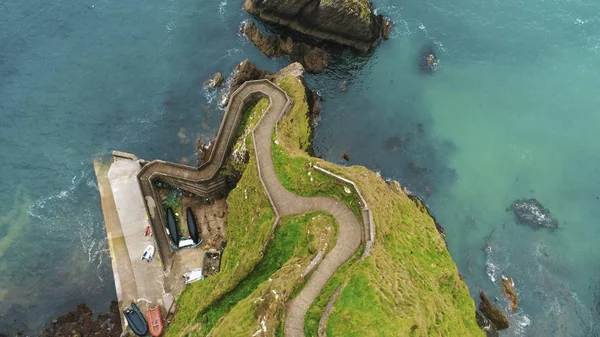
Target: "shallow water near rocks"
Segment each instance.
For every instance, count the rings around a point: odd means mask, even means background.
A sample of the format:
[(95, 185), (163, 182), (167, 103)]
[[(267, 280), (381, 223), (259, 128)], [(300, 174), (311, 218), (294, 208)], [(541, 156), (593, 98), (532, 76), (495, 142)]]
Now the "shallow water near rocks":
[[(505, 309), (510, 305), (501, 294), (501, 274), (513, 277), (521, 306), (510, 318), (512, 326), (502, 336), (589, 336), (598, 335), (596, 304), (600, 281), (597, 221), (600, 190), (597, 126), (600, 122), (598, 94), (600, 50), (600, 4), (589, 0), (565, 2), (536, 0), (528, 3), (517, 1), (397, 2), (379, 0), (374, 5), (395, 23), (391, 38), (367, 57), (343, 50), (324, 74), (307, 76), (310, 84), (325, 96), (320, 123), (315, 136), (315, 153), (340, 164), (344, 151), (351, 154), (350, 164), (364, 165), (398, 181), (426, 200), (447, 234), (450, 251), (474, 298), (483, 289)], [(66, 1), (10, 0), (0, 3), (0, 170), (3, 174), (0, 202), (0, 328), (10, 331), (33, 332), (82, 301), (103, 312), (115, 295), (98, 194), (91, 159), (115, 149), (132, 152), (145, 159), (193, 160), (196, 137), (211, 137), (217, 130), (222, 110), (217, 107), (222, 91), (204, 89), (202, 83), (217, 70), (228, 76), (236, 63), (247, 57), (260, 66), (273, 71), (286, 64), (287, 59), (268, 60), (237, 33), (240, 22), (248, 18), (237, 1), (198, 2), (190, 0), (117, 2), (104, 0), (75, 3)], [(517, 199), (536, 198), (560, 223), (554, 232), (517, 225), (513, 214), (505, 210)], [(440, 69), (431, 76), (418, 73), (415, 58), (421, 48), (433, 43), (440, 59)], [(338, 89), (346, 80), (347, 93)]]

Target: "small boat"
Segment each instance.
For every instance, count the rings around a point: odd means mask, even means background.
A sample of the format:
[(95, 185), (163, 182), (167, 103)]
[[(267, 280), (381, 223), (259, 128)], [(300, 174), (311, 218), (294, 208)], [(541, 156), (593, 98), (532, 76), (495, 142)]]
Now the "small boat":
[(162, 334), (163, 330), (163, 324), (160, 313), (160, 308), (157, 306), (151, 309), (149, 307), (146, 312), (149, 322), (149, 330), (151, 335), (155, 337), (158, 337)]
[(188, 228), (190, 235), (193, 240), (194, 243), (198, 243), (199, 239), (198, 230), (194, 214), (191, 208), (189, 206), (186, 211), (187, 222)]
[(147, 262), (151, 262), (155, 249), (153, 245), (148, 245), (144, 251), (142, 255), (141, 260), (147, 259)]
[(177, 229), (177, 223), (174, 216), (172, 209), (170, 207), (168, 208), (167, 209), (167, 220), (168, 230), (169, 234), (175, 245), (176, 246), (180, 245), (179, 244), (179, 235)]
[(144, 336), (148, 334), (148, 325), (142, 314), (136, 304), (132, 303), (131, 307), (124, 310), (124, 315), (127, 321), (128, 325), (136, 335), (140, 336)]

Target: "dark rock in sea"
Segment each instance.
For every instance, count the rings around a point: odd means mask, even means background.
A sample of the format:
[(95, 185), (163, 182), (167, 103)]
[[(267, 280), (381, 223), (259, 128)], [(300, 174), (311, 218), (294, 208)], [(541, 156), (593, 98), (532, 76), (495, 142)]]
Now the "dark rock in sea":
[(384, 40), (388, 40), (392, 29), (392, 23), (389, 19), (385, 18), (384, 17), (382, 24), (382, 28), (381, 35)]
[(384, 17), (380, 15), (375, 15), (370, 0), (330, 0), (326, 1), (316, 0), (245, 0), (244, 9), (249, 13), (269, 22), (284, 26), (291, 29), (318, 39), (325, 40), (352, 47), (364, 52), (368, 51), (377, 45), (382, 35), (389, 36), (390, 24), (385, 22)]
[(347, 152), (345, 152), (342, 157), (344, 160), (349, 161), (350, 159), (350, 154)]
[(418, 68), (420, 72), (430, 74), (436, 71), (438, 67), (438, 59), (433, 46), (429, 45), (423, 48), (419, 54), (417, 59), (418, 63)]
[(424, 127), (422, 123), (418, 123), (417, 126), (419, 132), (422, 133), (424, 132)]
[(530, 199), (525, 199), (517, 200), (507, 209), (513, 212), (518, 224), (529, 226), (534, 229), (546, 228), (552, 231), (558, 228), (558, 221), (552, 217), (550, 211), (541, 205), (541, 203), (537, 200), (532, 198)]
[(480, 297), (481, 301), (479, 305), (479, 311), (493, 323), (497, 330), (501, 330), (505, 329), (509, 327), (509, 322), (507, 317), (502, 311), (492, 304), (487, 296), (484, 292), (480, 292)]
[(309, 119), (311, 122), (311, 126), (315, 129), (318, 124), (319, 119), (320, 121), (320, 107), (319, 102), (322, 102), (323, 100), (322, 96), (315, 90), (308, 90), (307, 94), (307, 101), (309, 104)]
[(479, 327), (485, 332), (487, 337), (498, 337), (499, 335), (497, 330), (494, 324), (478, 310), (477, 309), (475, 313), (476, 316), (476, 320)]
[(402, 144), (402, 140), (397, 136), (391, 136), (393, 137), (389, 137), (386, 141), (386, 148), (391, 151), (395, 151), (401, 148)]
[(209, 88), (215, 88), (220, 87), (223, 83), (224, 79), (221, 73), (220, 72), (216, 72), (214, 76), (205, 82), (205, 86)]
[(117, 301), (112, 301), (109, 313), (100, 314), (95, 320), (93, 317), (93, 312), (85, 304), (81, 304), (73, 311), (61, 316), (52, 322), (50, 326), (42, 331), (38, 336), (42, 337), (75, 336), (119, 337), (122, 331), (120, 314)]
[(519, 303), (515, 288), (514, 287), (514, 282), (512, 278), (504, 277), (506, 276), (502, 275), (502, 283), (505, 295), (511, 302), (512, 303), (511, 310), (511, 311), (515, 312), (518, 307), (518, 303)]
[(229, 91), (227, 94), (226, 98), (222, 101), (222, 105), (225, 106), (228, 104), (230, 95), (236, 90), (244, 83), (251, 80), (266, 79), (272, 79), (273, 74), (266, 71), (258, 68), (247, 59), (246, 59), (235, 67), (235, 73), (231, 82)]
[(327, 64), (328, 55), (324, 49), (301, 42), (299, 43), (294, 42), (291, 37), (284, 38), (274, 35), (269, 35), (263, 36), (258, 28), (253, 22), (243, 22), (241, 29), (242, 33), (247, 36), (252, 43), (265, 55), (269, 57), (279, 57), (287, 55), (294, 62), (299, 62), (305, 67), (306, 71), (313, 73), (318, 73), (323, 72)]

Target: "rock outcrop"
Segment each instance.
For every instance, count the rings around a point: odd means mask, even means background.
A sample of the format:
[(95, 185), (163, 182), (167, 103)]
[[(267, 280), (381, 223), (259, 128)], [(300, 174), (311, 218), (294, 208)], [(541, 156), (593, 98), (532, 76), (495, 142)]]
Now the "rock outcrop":
[(381, 15), (375, 15), (370, 0), (245, 0), (244, 9), (248, 12), (268, 22), (278, 24), (307, 35), (320, 39), (330, 41), (366, 52), (376, 46), (381, 37), (388, 37), (392, 24)]
[(512, 278), (508, 278), (503, 275), (502, 276), (502, 283), (504, 291), (505, 296), (510, 300), (512, 304), (511, 309), (514, 312), (518, 307), (518, 300), (516, 292), (514, 286), (514, 282)]
[(81, 304), (73, 311), (61, 316), (52, 322), (50, 326), (39, 333), (38, 336), (43, 337), (66, 336), (86, 336), (109, 337), (116, 337), (120, 336), (122, 331), (120, 314), (117, 302), (113, 301), (110, 306), (110, 311), (99, 315), (94, 320), (93, 312), (85, 304)]
[(287, 55), (294, 62), (298, 62), (302, 64), (308, 72), (315, 73), (323, 72), (327, 64), (328, 55), (324, 49), (306, 44), (301, 42), (299, 43), (293, 41), (291, 37), (284, 39), (276, 35), (267, 35), (263, 36), (258, 28), (253, 22), (244, 22), (241, 27), (241, 32), (248, 37), (251, 42), (265, 55), (269, 57), (279, 57)]
[(224, 79), (221, 73), (220, 72), (216, 72), (218, 73), (215, 73), (214, 77), (209, 79), (205, 82), (205, 86), (211, 88), (215, 88), (220, 87), (223, 83)]
[(487, 337), (498, 337), (499, 335), (497, 330), (494, 324), (478, 310), (476, 310), (476, 320), (479, 327), (485, 332)]
[(479, 311), (487, 318), (493, 323), (497, 330), (501, 330), (505, 329), (509, 327), (509, 322), (507, 316), (499, 309), (492, 304), (487, 296), (484, 292), (480, 292), (480, 297), (481, 301), (479, 305)]
[(546, 228), (552, 231), (558, 228), (558, 221), (553, 217), (548, 209), (542, 206), (538, 200), (532, 198), (528, 199), (517, 200), (507, 209), (513, 212), (519, 224), (529, 226), (534, 229)]

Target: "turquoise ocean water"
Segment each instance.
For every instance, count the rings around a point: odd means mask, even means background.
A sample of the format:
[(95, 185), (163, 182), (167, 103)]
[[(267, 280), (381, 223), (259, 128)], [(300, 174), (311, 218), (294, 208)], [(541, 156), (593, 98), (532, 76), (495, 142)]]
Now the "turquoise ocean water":
[[(399, 181), (425, 199), (446, 231), (450, 250), (474, 297), (481, 289), (498, 298), (498, 306), (509, 307), (500, 292), (501, 274), (514, 278), (521, 308), (510, 316), (512, 327), (501, 336), (594, 336), (599, 334), (597, 305), (600, 288), (598, 229), (600, 187), (598, 146), (600, 62), (600, 3), (589, 0), (575, 1), (406, 1), (377, 0), (374, 6), (395, 22), (392, 38), (367, 57), (343, 50), (333, 57), (331, 67), (323, 74), (307, 76), (309, 83), (326, 97), (314, 142), (317, 154), (340, 164), (343, 151), (351, 154), (350, 164), (361, 164)], [(276, 70), (288, 61), (263, 57), (237, 32), (240, 22), (250, 18), (241, 9), (241, 1), (135, 1), (89, 0), (82, 2), (29, 0), (0, 2), (0, 299), (0, 330), (34, 332), (81, 301), (102, 312), (115, 296), (98, 195), (91, 159), (115, 149), (132, 152), (145, 159), (193, 160), (195, 138), (214, 136), (223, 110), (217, 106), (222, 92), (203, 89), (203, 81), (218, 70), (229, 76), (235, 64), (247, 57), (265, 69)], [(507, 209), (516, 198), (537, 198), (560, 222), (558, 231), (550, 232), (517, 225)], [(439, 71), (431, 76), (417, 73), (415, 56), (426, 45), (434, 45), (441, 61)], [(348, 92), (341, 93), (338, 84), (347, 80)], [(395, 148), (389, 148), (388, 138), (395, 137)]]

